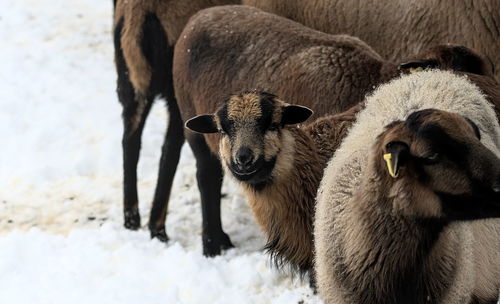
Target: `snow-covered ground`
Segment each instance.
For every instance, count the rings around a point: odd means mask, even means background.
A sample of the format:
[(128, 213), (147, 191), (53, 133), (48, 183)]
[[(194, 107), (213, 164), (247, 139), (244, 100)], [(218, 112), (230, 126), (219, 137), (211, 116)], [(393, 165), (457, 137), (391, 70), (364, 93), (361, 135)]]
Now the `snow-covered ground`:
[[(261, 249), (265, 241), (236, 185), (226, 181), (223, 190), (227, 195), (223, 201), (223, 225), (237, 247), (216, 258), (204, 258), (201, 252), (199, 193), (196, 186), (194, 157), (185, 145), (172, 192), (167, 228), (171, 241), (166, 245), (151, 239), (146, 228), (133, 232), (122, 229), (121, 108), (116, 98), (111, 27), (112, 0), (1, 0), (0, 5), (0, 60), (0, 254), (0, 303), (296, 303), (321, 303), (306, 284), (279, 273), (270, 266), (267, 256)], [(153, 108), (145, 130), (139, 168), (140, 207), (144, 225), (147, 220), (154, 188), (161, 145), (167, 117), (162, 102), (158, 102)]]

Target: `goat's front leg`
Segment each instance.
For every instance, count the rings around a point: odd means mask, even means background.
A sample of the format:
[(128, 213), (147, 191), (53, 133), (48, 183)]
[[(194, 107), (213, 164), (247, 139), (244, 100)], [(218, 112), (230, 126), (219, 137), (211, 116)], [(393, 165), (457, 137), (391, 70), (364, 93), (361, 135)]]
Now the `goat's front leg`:
[(204, 137), (199, 134), (190, 134), (188, 141), (196, 158), (197, 166), (197, 177), (198, 187), (200, 191), (202, 208), (203, 226), (202, 238), (203, 242), (203, 252), (205, 256), (212, 256), (219, 255), (222, 250), (234, 247), (230, 240), (229, 236), (223, 231), (221, 221), (220, 211), (222, 178), (223, 178), (222, 169), (219, 159), (210, 151)]

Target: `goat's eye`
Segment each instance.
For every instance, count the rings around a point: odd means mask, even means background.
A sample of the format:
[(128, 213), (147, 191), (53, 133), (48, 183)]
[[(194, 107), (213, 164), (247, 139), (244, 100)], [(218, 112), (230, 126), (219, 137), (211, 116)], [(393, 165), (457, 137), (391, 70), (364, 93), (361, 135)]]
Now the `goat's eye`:
[(226, 132), (221, 128), (217, 131), (221, 134), (226, 134)]
[(429, 165), (436, 164), (440, 159), (440, 155), (438, 153), (434, 152), (435, 153), (430, 153), (430, 154), (424, 157), (423, 156), (424, 164)]

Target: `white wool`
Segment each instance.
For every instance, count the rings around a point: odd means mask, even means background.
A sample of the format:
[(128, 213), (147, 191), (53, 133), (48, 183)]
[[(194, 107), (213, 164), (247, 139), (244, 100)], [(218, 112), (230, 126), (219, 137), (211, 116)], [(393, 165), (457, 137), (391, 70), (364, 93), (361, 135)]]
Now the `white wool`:
[[(363, 168), (365, 168), (377, 136), (382, 132), (387, 124), (397, 120), (404, 120), (413, 112), (429, 108), (444, 110), (460, 114), (474, 121), (480, 129), (481, 135), (481, 142), (498, 156), (500, 156), (500, 129), (493, 107), (485, 98), (478, 88), (464, 76), (459, 76), (447, 71), (430, 70), (404, 75), (386, 84), (382, 85), (366, 98), (366, 108), (359, 113), (356, 122), (328, 165), (318, 191), (316, 210), (315, 234), (316, 260), (318, 279), (321, 294), (327, 303), (335, 298), (335, 287), (331, 285), (334, 250), (331, 241), (333, 237), (333, 219), (343, 210), (343, 205), (348, 204), (353, 192), (359, 187)], [(456, 276), (462, 282), (456, 284), (455, 288), (449, 292), (447, 303), (455, 303), (469, 292), (473, 285), (471, 275), (468, 279), (465, 272), (472, 270), (473, 264), (465, 262), (471, 258), (471, 253), (465, 249), (471, 240), (465, 240), (467, 233), (463, 233), (464, 247), (460, 261), (469, 266), (462, 267), (462, 272)], [(468, 291), (464, 291), (464, 286), (470, 286)]]

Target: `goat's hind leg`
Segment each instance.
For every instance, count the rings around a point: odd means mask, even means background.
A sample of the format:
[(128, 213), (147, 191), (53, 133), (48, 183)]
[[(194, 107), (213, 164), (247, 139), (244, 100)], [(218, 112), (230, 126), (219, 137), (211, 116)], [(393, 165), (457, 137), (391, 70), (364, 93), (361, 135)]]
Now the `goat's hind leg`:
[(195, 156), (197, 167), (197, 181), (201, 197), (202, 213), (202, 218), (203, 224), (202, 228), (203, 252), (205, 256), (212, 256), (219, 255), (222, 250), (234, 247), (229, 237), (222, 229), (220, 213), (220, 206), (222, 179), (222, 168), (219, 160), (210, 150), (204, 138), (201, 134), (196, 134), (190, 133), (187, 138)]
[(140, 216), (138, 206), (137, 181), (137, 166), (141, 144), (141, 140), (144, 124), (154, 99), (143, 96), (137, 96), (133, 87), (128, 77), (129, 73), (124, 58), (121, 46), (120, 38), (123, 26), (123, 18), (117, 25), (114, 30), (115, 58), (118, 77), (117, 84), (117, 92), (119, 100), (122, 105), (123, 109), (122, 115), (124, 128), (122, 140), (123, 158), (123, 179), (124, 225), (126, 228), (135, 230), (140, 227)]
[(144, 124), (152, 104), (152, 100), (144, 100), (142, 105), (140, 101), (132, 105), (125, 105), (123, 111), (123, 117), (124, 129), (122, 141), (123, 155), (124, 183), (124, 226), (129, 229), (135, 230), (140, 227), (140, 216), (138, 206), (137, 179), (137, 167), (141, 145), (141, 141)]
[(168, 128), (166, 134), (163, 145), (157, 184), (150, 216), (149, 227), (152, 238), (156, 238), (164, 242), (168, 242), (168, 237), (165, 228), (165, 224), (168, 207), (168, 203), (174, 177), (180, 156), (180, 152), (184, 141), (184, 133), (182, 120), (173, 94), (171, 94), (170, 98), (168, 98), (169, 118)]
[(173, 180), (179, 160), (181, 148), (184, 142), (184, 131), (182, 121), (174, 92), (172, 73), (173, 51), (173, 46), (168, 43), (167, 35), (162, 26), (161, 22), (155, 14), (148, 14), (145, 18), (143, 26), (143, 35), (141, 41), (141, 49), (151, 68), (151, 78), (149, 90), (150, 94), (154, 96), (162, 96), (166, 99), (169, 115), (168, 124), (164, 140), (160, 162), (157, 183), (148, 226), (151, 232), (151, 236), (165, 242), (169, 241), (166, 233), (165, 224), (169, 198)]

